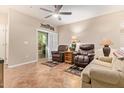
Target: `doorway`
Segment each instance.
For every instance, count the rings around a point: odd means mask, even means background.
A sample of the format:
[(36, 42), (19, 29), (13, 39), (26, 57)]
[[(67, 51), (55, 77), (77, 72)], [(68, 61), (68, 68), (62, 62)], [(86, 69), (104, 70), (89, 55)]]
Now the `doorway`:
[(38, 60), (42, 59), (46, 59), (48, 56), (48, 52), (47, 48), (48, 44), (48, 33), (44, 32), (38, 31)]
[(36, 57), (37, 55), (37, 61), (40, 62), (44, 62), (42, 61), (47, 62), (48, 60), (51, 61), (52, 59), (51, 51), (56, 51), (58, 47), (58, 32), (49, 31), (49, 30), (40, 29), (36, 29), (36, 31), (37, 43), (36, 41), (37, 46), (36, 50), (37, 54)]

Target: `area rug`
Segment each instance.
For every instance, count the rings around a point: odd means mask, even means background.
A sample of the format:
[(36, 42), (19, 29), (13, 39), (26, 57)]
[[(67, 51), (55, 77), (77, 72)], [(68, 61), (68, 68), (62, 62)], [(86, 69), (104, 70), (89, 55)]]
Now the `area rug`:
[(81, 72), (82, 72), (84, 68), (78, 67), (74, 65), (65, 70), (65, 72), (66, 72), (79, 76), (81, 76)]
[(50, 67), (54, 67), (60, 64), (60, 62), (52, 61), (49, 61), (45, 62), (40, 64), (42, 64)]

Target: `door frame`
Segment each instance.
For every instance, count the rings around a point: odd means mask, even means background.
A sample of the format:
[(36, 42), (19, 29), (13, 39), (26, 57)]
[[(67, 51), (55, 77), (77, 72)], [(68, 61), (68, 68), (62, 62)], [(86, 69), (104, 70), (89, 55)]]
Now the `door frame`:
[[(39, 58), (38, 58), (38, 33), (40, 31), (40, 32), (44, 32), (46, 33), (49, 34), (49, 33), (58, 33), (54, 31), (51, 31), (52, 30), (44, 29), (44, 28), (36, 29), (36, 59), (38, 63), (38, 60)], [(49, 35), (48, 36), (49, 36)], [(49, 38), (49, 37), (48, 37)], [(48, 52), (48, 51), (47, 52)], [(47, 54), (48, 54), (48, 53)]]

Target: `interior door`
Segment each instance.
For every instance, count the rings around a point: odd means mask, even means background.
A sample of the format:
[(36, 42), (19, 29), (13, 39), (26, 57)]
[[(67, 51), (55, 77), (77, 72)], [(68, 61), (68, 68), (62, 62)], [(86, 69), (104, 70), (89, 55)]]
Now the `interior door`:
[(0, 58), (5, 59), (5, 25), (0, 25)]
[(54, 33), (51, 32), (49, 33), (48, 34), (48, 58), (50, 61), (52, 57), (51, 52), (52, 51), (57, 51), (58, 45), (58, 33), (52, 32)]

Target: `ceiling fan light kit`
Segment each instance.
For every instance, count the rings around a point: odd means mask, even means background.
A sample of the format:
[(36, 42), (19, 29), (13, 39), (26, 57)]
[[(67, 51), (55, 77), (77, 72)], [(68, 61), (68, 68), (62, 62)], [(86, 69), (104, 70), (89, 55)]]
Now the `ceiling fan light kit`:
[(53, 14), (53, 15), (56, 19), (59, 15), (60, 14)]

